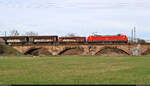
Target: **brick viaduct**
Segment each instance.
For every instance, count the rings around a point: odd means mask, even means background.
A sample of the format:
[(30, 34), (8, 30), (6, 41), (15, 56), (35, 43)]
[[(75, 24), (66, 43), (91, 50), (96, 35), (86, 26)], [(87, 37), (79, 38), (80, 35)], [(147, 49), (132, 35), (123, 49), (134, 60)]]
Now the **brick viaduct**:
[(122, 51), (127, 54), (130, 55), (131, 55), (132, 50), (134, 50), (138, 48), (141, 51), (139, 55), (141, 55), (148, 51), (150, 51), (150, 44), (76, 44), (60, 45), (50, 45), (46, 44), (48, 45), (44, 44), (46, 45), (15, 45), (17, 46), (13, 45), (12, 46), (12, 47), (19, 51), (21, 53), (25, 54), (25, 53), (35, 49), (42, 49), (40, 48), (46, 49), (53, 55), (59, 55), (67, 50), (74, 49), (78, 48), (83, 49), (83, 52), (79, 53), (82, 55), (95, 55), (99, 52), (107, 48), (111, 48), (115, 50), (116, 49), (120, 51)]

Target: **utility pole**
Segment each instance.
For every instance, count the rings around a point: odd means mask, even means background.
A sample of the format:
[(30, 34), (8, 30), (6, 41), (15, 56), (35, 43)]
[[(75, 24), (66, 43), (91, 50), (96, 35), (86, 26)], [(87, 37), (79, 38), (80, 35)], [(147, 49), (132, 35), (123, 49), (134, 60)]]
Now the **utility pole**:
[(5, 30), (4, 35), (5, 33), (5, 38), (7, 36), (7, 32)]
[(133, 43), (133, 28), (131, 31), (131, 43)]
[(134, 27), (134, 40), (136, 43), (136, 27)]

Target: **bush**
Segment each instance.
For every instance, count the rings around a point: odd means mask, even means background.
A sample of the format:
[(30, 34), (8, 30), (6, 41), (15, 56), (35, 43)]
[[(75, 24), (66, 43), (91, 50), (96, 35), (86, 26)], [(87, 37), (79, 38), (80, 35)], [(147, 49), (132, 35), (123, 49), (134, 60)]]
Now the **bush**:
[(0, 39), (0, 45), (5, 45), (5, 41), (1, 38)]
[(18, 52), (18, 51), (11, 47), (7, 45), (0, 45), (0, 55), (4, 54), (8, 56), (16, 56), (21, 53)]

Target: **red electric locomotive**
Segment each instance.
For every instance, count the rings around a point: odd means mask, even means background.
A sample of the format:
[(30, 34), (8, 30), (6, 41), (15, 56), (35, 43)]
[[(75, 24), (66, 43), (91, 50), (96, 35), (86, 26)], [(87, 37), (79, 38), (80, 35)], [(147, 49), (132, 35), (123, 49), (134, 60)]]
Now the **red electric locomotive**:
[(126, 35), (118, 34), (116, 35), (98, 35), (88, 36), (87, 42), (90, 43), (128, 43), (128, 39)]

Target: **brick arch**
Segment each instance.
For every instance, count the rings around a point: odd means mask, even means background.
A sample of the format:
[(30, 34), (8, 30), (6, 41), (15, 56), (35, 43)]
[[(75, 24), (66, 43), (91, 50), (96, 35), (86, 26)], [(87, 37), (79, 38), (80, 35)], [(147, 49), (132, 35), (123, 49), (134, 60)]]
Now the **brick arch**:
[(43, 47), (32, 47), (28, 49), (24, 52), (25, 55), (30, 54), (35, 51), (38, 50), (42, 49), (48, 51), (46, 52), (52, 55), (51, 51), (50, 53), (49, 50), (47, 48)]
[[(78, 55), (84, 53), (84, 48), (81, 47), (67, 47), (61, 50), (60, 52), (58, 53), (58, 55), (63, 55), (65, 52), (68, 52), (69, 53), (68, 51), (70, 51), (70, 50), (77, 50), (76, 52), (75, 51), (74, 52), (72, 51), (72, 52), (70, 52), (70, 55)], [(79, 50), (79, 51), (78, 51)]]
[(33, 50), (37, 50), (42, 48), (40, 47), (33, 47), (29, 48), (23, 53), (26, 54), (31, 51)]
[(109, 51), (110, 49), (110, 54), (112, 52), (120, 54), (130, 55), (126, 50), (116, 47), (114, 47), (106, 46), (101, 48), (94, 54), (97, 55), (100, 53), (102, 53), (106, 54), (108, 49)]

